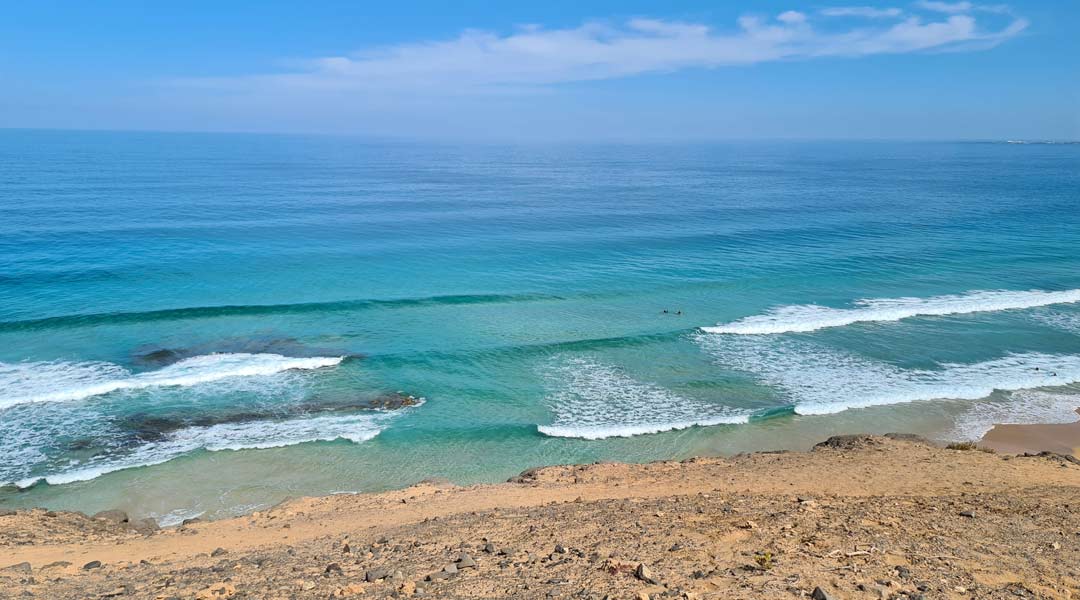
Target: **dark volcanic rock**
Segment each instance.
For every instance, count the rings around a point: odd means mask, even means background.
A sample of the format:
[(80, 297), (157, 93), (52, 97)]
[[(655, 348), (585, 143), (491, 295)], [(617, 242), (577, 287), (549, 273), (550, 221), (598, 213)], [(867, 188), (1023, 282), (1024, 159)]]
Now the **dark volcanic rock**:
[(868, 434), (850, 434), (833, 436), (822, 442), (815, 445), (813, 449), (839, 449), (848, 450), (878, 446), (881, 445), (881, 441)]

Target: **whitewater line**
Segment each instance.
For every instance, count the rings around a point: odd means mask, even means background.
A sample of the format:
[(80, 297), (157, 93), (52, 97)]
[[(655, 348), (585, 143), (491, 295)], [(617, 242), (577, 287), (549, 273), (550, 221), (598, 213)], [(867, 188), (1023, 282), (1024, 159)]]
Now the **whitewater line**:
[(1080, 289), (1060, 291), (1044, 291), (978, 290), (965, 293), (924, 298), (909, 297), (857, 300), (852, 308), (832, 308), (814, 304), (782, 306), (759, 315), (750, 316), (725, 324), (700, 328), (704, 333), (747, 335), (763, 335), (814, 331), (825, 328), (845, 326), (855, 323), (897, 321), (918, 316), (938, 316), (1022, 309), (1058, 304), (1080, 302)]

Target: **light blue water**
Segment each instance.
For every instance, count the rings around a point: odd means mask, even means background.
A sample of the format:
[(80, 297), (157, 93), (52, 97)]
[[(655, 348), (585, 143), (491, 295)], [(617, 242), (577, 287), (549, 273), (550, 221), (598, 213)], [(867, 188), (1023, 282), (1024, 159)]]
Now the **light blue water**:
[[(536, 464), (604, 459), (647, 460), (702, 452), (804, 445), (820, 434), (847, 429), (908, 429), (975, 438), (995, 421), (1069, 420), (1080, 399), (1080, 146), (973, 143), (737, 143), (701, 145), (464, 146), (381, 143), (334, 137), (0, 131), (0, 483), (0, 504), (89, 508), (117, 504), (145, 514), (222, 514), (297, 494), (382, 489), (441, 474), (461, 482), (495, 480)], [(398, 390), (425, 400), (402, 410), (371, 410), (368, 401)]]

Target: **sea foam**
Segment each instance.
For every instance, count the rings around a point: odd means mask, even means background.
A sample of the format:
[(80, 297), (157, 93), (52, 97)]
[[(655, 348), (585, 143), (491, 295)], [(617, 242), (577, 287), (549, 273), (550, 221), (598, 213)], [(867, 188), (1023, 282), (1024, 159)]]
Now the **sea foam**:
[(953, 426), (943, 437), (949, 439), (978, 440), (998, 424), (1057, 424), (1072, 423), (1080, 420), (1077, 410), (1080, 406), (1080, 393), (1058, 393), (1039, 390), (1021, 390), (1012, 393), (1003, 401), (982, 402), (974, 403), (961, 415), (957, 418)]
[(134, 374), (121, 366), (105, 362), (68, 362), (60, 361), (40, 362), (0, 363), (0, 409), (24, 403), (74, 401), (118, 391), (159, 387), (192, 386), (237, 377), (266, 376), (289, 370), (308, 370), (334, 366), (342, 361), (344, 357), (324, 357), (298, 358), (272, 354), (223, 353), (191, 357), (155, 371)]
[(793, 305), (774, 308), (763, 314), (750, 316), (725, 324), (700, 328), (707, 333), (749, 335), (760, 335), (805, 332), (863, 322), (895, 321), (918, 316), (939, 316), (1031, 308), (1056, 304), (1080, 302), (1080, 289), (1060, 291), (1032, 290), (1028, 291), (986, 290), (924, 298), (911, 297), (897, 298), (864, 299), (854, 302), (852, 308), (834, 308), (817, 305)]
[(157, 465), (198, 450), (217, 451), (230, 451), (281, 447), (310, 442), (344, 440), (358, 443), (373, 439), (385, 428), (393, 414), (370, 414), (340, 415), (274, 421), (266, 420), (187, 428), (172, 433), (164, 440), (143, 445), (128, 454), (97, 459), (46, 475), (30, 477), (12, 483), (21, 489), (43, 482), (55, 485), (91, 480), (108, 473), (138, 467)]
[(556, 362), (545, 370), (545, 376), (554, 391), (549, 395), (549, 402), (556, 419), (551, 424), (538, 426), (539, 433), (554, 437), (568, 437), (594, 440), (612, 437), (626, 437), (701, 426), (746, 423), (750, 413), (740, 413), (729, 408), (683, 397), (657, 385), (636, 380), (618, 368), (589, 358), (576, 357)]
[(804, 415), (832, 414), (850, 409), (927, 400), (971, 400), (985, 398), (997, 390), (1010, 391), (1062, 386), (1080, 381), (1080, 356), (1036, 353), (1016, 353), (986, 361), (966, 364), (944, 363), (933, 369), (908, 369), (805, 342), (778, 338), (737, 338), (701, 335), (698, 341), (724, 365), (755, 374), (761, 382), (780, 389), (792, 402), (796, 413)]

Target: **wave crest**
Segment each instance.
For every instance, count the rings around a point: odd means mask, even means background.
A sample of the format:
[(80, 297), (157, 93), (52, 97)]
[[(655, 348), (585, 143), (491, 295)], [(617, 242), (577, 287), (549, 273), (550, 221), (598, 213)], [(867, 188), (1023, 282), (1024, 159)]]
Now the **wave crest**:
[(197, 356), (185, 359), (156, 371), (134, 374), (118, 365), (105, 362), (74, 362), (56, 361), (44, 362), (0, 363), (0, 409), (24, 403), (74, 401), (118, 391), (159, 387), (192, 386), (235, 377), (265, 376), (291, 370), (310, 370), (338, 365), (345, 357), (322, 357), (296, 358), (273, 354), (226, 353)]
[(763, 314), (750, 316), (725, 324), (700, 328), (704, 333), (747, 335), (763, 335), (814, 331), (826, 328), (844, 326), (860, 322), (896, 321), (917, 316), (938, 316), (1021, 309), (1058, 304), (1080, 302), (1080, 289), (1060, 291), (1033, 291), (984, 290), (925, 298), (908, 297), (857, 300), (852, 308), (834, 308), (817, 305), (794, 305), (775, 308)]
[(700, 426), (746, 423), (750, 413), (739, 413), (727, 407), (681, 397), (673, 392), (657, 385), (636, 380), (615, 367), (586, 358), (579, 357), (563, 361), (550, 368), (546, 375), (557, 390), (549, 397), (555, 417), (553, 424), (537, 426), (539, 433), (554, 437), (569, 437), (593, 440), (649, 434)]

